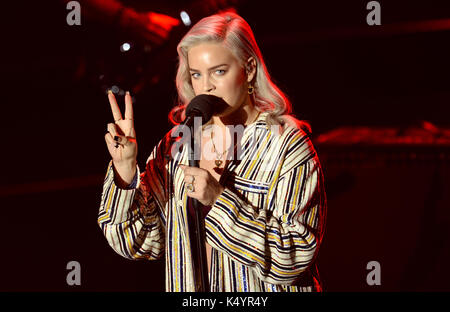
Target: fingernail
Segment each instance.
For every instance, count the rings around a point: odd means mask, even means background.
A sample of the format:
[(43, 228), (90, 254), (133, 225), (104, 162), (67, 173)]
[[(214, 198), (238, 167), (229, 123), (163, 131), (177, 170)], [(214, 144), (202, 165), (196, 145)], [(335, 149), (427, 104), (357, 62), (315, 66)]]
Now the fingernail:
[(117, 141), (119, 140), (119, 137), (118, 136), (114, 136), (114, 140)]
[(125, 92), (127, 93), (125, 94), (130, 95), (130, 92), (128, 91)]
[(112, 90), (110, 89), (108, 89), (108, 94), (113, 94)]

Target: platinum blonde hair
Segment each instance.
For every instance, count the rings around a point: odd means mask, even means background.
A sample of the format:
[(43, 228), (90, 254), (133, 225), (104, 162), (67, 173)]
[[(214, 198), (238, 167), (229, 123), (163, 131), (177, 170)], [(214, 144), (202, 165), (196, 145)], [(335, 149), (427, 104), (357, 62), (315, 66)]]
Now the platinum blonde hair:
[(175, 124), (180, 123), (184, 118), (185, 109), (187, 105), (195, 96), (191, 82), (191, 78), (187, 58), (189, 49), (197, 44), (207, 42), (216, 42), (224, 44), (233, 54), (244, 67), (249, 57), (253, 57), (256, 62), (256, 71), (255, 76), (250, 83), (255, 89), (251, 97), (256, 109), (261, 112), (269, 112), (266, 122), (270, 125), (283, 125), (286, 123), (294, 126), (300, 128), (304, 123), (291, 116), (292, 106), (286, 95), (273, 83), (268, 72), (259, 48), (255, 40), (253, 32), (247, 22), (241, 17), (235, 13), (231, 12), (225, 12), (206, 17), (202, 19), (191, 28), (178, 44), (177, 49), (179, 60), (178, 68), (176, 78), (176, 84), (179, 100), (178, 105), (173, 108), (169, 115), (169, 119)]

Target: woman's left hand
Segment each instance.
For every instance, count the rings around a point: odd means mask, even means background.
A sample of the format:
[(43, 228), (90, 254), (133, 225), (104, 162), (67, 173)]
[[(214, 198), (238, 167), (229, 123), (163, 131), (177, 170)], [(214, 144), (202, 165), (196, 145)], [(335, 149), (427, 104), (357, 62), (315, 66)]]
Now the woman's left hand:
[(187, 191), (187, 196), (197, 199), (201, 203), (206, 206), (211, 206), (215, 203), (217, 199), (223, 192), (224, 188), (207, 170), (200, 168), (195, 167), (191, 167), (184, 165), (178, 165), (184, 172), (184, 180), (186, 184), (191, 183), (194, 177), (193, 185), (195, 190), (192, 192)]

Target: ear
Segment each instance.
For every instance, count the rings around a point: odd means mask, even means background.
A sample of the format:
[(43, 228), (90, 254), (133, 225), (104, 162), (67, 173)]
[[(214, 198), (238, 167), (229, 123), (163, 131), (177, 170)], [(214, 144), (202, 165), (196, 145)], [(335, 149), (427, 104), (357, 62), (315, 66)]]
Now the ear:
[(249, 83), (252, 81), (256, 74), (256, 61), (253, 57), (249, 57), (247, 61), (245, 66), (247, 77), (247, 82)]

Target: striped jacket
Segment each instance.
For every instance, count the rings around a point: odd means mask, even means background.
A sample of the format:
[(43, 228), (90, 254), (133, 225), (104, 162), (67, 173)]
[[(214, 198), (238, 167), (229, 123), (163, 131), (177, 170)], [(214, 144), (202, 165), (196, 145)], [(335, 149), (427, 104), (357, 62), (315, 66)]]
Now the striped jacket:
[[(282, 132), (275, 131), (265, 122), (267, 113), (261, 113), (255, 122), (246, 127), (241, 139), (242, 153), (240, 160), (231, 161), (222, 175), (220, 182), (225, 188), (205, 218), (206, 240), (212, 246), (210, 278), (210, 291), (321, 291), (320, 279), (317, 272), (316, 259), (323, 233), (326, 208), (326, 203), (321, 166), (310, 139), (302, 130), (286, 125)], [(187, 197), (184, 186), (183, 171), (176, 165), (181, 164), (188, 165), (188, 149), (185, 145), (175, 157), (168, 157), (170, 146), (170, 131), (155, 147), (147, 161), (145, 171), (141, 174), (138, 167), (138, 179), (136, 188), (122, 190), (114, 182), (114, 170), (110, 161), (104, 183), (98, 222), (110, 246), (120, 255), (129, 259), (157, 259), (166, 255), (166, 291), (195, 291), (193, 267), (187, 222)]]

